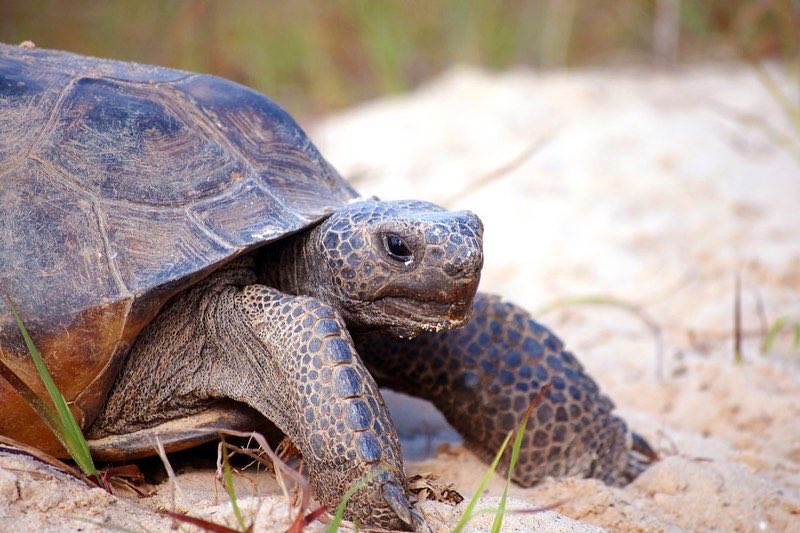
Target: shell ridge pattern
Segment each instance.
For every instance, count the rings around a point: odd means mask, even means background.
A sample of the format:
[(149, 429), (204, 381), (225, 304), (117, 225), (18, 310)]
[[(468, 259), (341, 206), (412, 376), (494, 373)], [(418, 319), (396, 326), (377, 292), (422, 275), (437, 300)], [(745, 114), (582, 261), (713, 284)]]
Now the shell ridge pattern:
[(30, 156), (46, 137), (49, 132), (53, 129), (58, 118), (59, 112), (68, 94), (70, 93), (81, 78), (81, 76), (73, 76), (61, 90), (50, 110), (46, 121), (34, 137), (31, 143), (24, 154), (20, 159), (20, 162), (30, 157)]
[(139, 201), (122, 198), (104, 198), (100, 201), (96, 200), (99, 195), (99, 191), (91, 187), (88, 187), (60, 168), (36, 154), (31, 154), (27, 158), (43, 167), (50, 175), (58, 177), (60, 183), (74, 192), (84, 196), (89, 201), (95, 202), (103, 206), (107, 206), (116, 208), (125, 207), (156, 209), (160, 211), (177, 213), (186, 211), (186, 206), (193, 204), (190, 200), (182, 204), (176, 204), (168, 205), (144, 201)]
[(232, 249), (236, 248), (236, 246), (210, 228), (198, 217), (196, 213), (189, 208), (185, 208), (184, 211), (188, 219), (210, 239), (220, 246), (225, 248)]
[[(180, 102), (190, 104), (192, 109), (187, 110), (196, 118), (196, 122), (210, 139), (225, 147), (226, 151), (235, 155), (237, 160), (246, 170), (249, 177), (259, 176), (258, 169), (253, 166), (249, 157), (245, 154), (220, 131), (219, 121), (214, 119), (211, 112), (201, 105), (189, 94), (174, 85), (180, 81), (187, 81), (191, 78), (201, 78), (200, 74), (171, 82), (164, 85), (169, 87), (169, 92), (175, 95)], [(296, 216), (299, 221), (307, 220), (302, 214), (289, 205), (281, 198), (272, 191), (264, 187), (258, 187), (273, 201), (282, 209)], [(213, 202), (215, 198), (207, 198), (201, 202)], [(224, 192), (216, 196), (221, 196)]]
[[(135, 199), (129, 198), (104, 196), (99, 189), (76, 179), (70, 173), (37, 154), (26, 156), (41, 163), (47, 168), (48, 172), (57, 173), (59, 178), (72, 183), (77, 190), (92, 197), (102, 197), (102, 203), (111, 206), (127, 206), (153, 208), (166, 211), (183, 212), (186, 206), (215, 200), (229, 194), (240, 185), (234, 182), (228, 184), (206, 197), (198, 199), (188, 199), (184, 201), (170, 199), (160, 202), (141, 198)], [(30, 153), (46, 136), (57, 119), (59, 112), (64, 101), (77, 84), (83, 81), (109, 81), (108, 77), (104, 76), (99, 78), (83, 76), (78, 76), (71, 79), (69, 85), (63, 89), (51, 113), (47, 124), (37, 136), (28, 152)], [(246, 166), (250, 173), (254, 170), (245, 157), (213, 128), (204, 127), (202, 132), (207, 139), (223, 147), (227, 153), (232, 153), (237, 156), (234, 162), (239, 165)], [(176, 105), (176, 99), (170, 99), (168, 108), (172, 111), (178, 112), (179, 117), (187, 123), (198, 124), (195, 105), (188, 109), (182, 105)], [(148, 84), (153, 87), (164, 87), (169, 84)], [(183, 76), (182, 80), (193, 76)], [(142, 82), (135, 85), (148, 85)]]
[(104, 216), (105, 214), (99, 207), (96, 202), (92, 202), (92, 210), (96, 218), (96, 221), (102, 241), (104, 251), (104, 255), (110, 272), (121, 295), (127, 295), (131, 293), (124, 281), (116, 260), (117, 253), (113, 249), (109, 237)]

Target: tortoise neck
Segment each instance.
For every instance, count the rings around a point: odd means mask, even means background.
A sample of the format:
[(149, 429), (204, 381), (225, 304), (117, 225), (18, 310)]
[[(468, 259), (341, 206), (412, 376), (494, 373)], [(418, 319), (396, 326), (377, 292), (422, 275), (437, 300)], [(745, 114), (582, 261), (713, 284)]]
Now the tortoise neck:
[(317, 242), (319, 238), (319, 231), (315, 228), (310, 231), (300, 233), (287, 239), (275, 246), (267, 246), (259, 258), (260, 271), (258, 276), (262, 282), (285, 293), (295, 295), (323, 296), (324, 290), (324, 282), (321, 278)]

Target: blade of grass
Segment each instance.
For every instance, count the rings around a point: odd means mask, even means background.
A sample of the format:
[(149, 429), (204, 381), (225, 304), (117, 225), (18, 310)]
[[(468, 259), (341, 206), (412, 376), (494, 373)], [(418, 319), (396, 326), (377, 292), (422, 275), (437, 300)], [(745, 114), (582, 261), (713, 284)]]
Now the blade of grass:
[[(267, 459), (247, 449), (241, 448), (228, 444), (229, 448), (234, 450), (238, 453), (242, 453), (267, 466), (270, 460), (273, 467), (276, 472), (281, 471), (281, 475), (295, 482), (299, 488), (301, 493), (301, 500), (298, 514), (302, 514), (308, 508), (311, 496), (310, 495), (311, 491), (308, 483), (304, 476), (287, 465), (270, 447), (263, 435), (256, 432), (244, 432), (221, 428), (214, 429), (221, 435), (229, 435), (247, 438), (254, 438), (259, 445), (261, 450), (267, 457)], [(284, 486), (281, 487), (287, 497), (287, 503), (291, 506), (293, 505)]]
[(167, 473), (171, 486), (171, 500), (172, 512), (176, 512), (176, 494), (180, 496), (184, 502), (188, 501), (179, 484), (173, 468), (167, 456), (166, 451), (158, 435), (155, 436), (155, 449)]
[[(67, 451), (85, 474), (97, 478), (100, 484), (98, 473), (89, 451), (88, 445), (74, 416), (69, 408), (65, 399), (58, 389), (49, 372), (40, 353), (36, 347), (28, 332), (16, 307), (8, 294), (4, 294), (7, 301), (33, 360), (34, 364), (41, 379), (46, 388), (58, 415), (58, 421), (56, 435), (65, 447)], [(44, 422), (48, 422), (46, 417)]]
[(491, 183), (510, 174), (523, 165), (543, 149), (552, 139), (556, 137), (557, 127), (553, 130), (538, 138), (512, 159), (491, 171), (478, 177), (473, 181), (468, 183), (465, 187), (448, 198), (444, 201), (444, 205), (449, 207)]
[(510, 484), (511, 478), (518, 454), (522, 439), (523, 432), (517, 429), (515, 440), (512, 446), (512, 457), (508, 472), (506, 483), (504, 487), (491, 529), (492, 533), (499, 533), (502, 525), (506, 509), (506, 505), (508, 490)]
[(512, 448), (512, 452), (511, 459), (509, 464), (506, 483), (499, 503), (499, 507), (495, 516), (492, 527), (492, 533), (500, 533), (501, 528), (504, 516), (509, 486), (511, 482), (514, 469), (518, 460), (522, 442), (526, 427), (533, 410), (541, 401), (545, 394), (549, 391), (552, 386), (552, 382), (547, 382), (537, 393), (531, 401), (516, 429), (516, 434)]
[(735, 364), (743, 364), (743, 356), (741, 347), (742, 341), (742, 323), (741, 300), (741, 275), (737, 272), (735, 279), (734, 306), (734, 321), (733, 330), (734, 352), (734, 360)]
[(495, 471), (498, 464), (513, 434), (513, 430), (509, 431), (495, 457), (490, 466), (484, 475), (478, 487), (469, 502), (462, 516), (452, 533), (458, 533), (462, 532), (464, 528), (471, 518), (475, 507), (477, 504), (481, 494), (482, 494)]
[(793, 320), (786, 316), (782, 316), (774, 320), (767, 332), (762, 343), (761, 348), (762, 354), (766, 354), (772, 350), (777, 335), (787, 327), (791, 329), (793, 336), (792, 345), (796, 350), (800, 345), (800, 320)]
[(800, 106), (793, 102), (789, 96), (781, 89), (778, 83), (759, 60), (751, 58), (749, 62), (762, 84), (774, 100), (782, 109), (791, 122), (798, 137), (800, 137)]
[(794, 323), (794, 334), (793, 345), (795, 349), (799, 347), (800, 347), (800, 321)]
[(337, 508), (333, 519), (326, 529), (326, 533), (337, 533), (342, 522), (345, 509), (348, 502), (356, 492), (365, 486), (375, 477), (384, 471), (381, 469), (376, 469), (364, 477), (357, 480), (345, 493)]
[(762, 344), (761, 352), (765, 354), (771, 351), (777, 334), (788, 324), (788, 317), (779, 317), (772, 323)]
[(227, 445), (224, 438), (221, 443), (223, 464), (223, 468), (226, 490), (228, 493), (234, 512), (236, 518), (239, 525), (240, 531), (244, 532), (248, 529), (246, 525), (240, 509), (235, 491), (229, 458)]

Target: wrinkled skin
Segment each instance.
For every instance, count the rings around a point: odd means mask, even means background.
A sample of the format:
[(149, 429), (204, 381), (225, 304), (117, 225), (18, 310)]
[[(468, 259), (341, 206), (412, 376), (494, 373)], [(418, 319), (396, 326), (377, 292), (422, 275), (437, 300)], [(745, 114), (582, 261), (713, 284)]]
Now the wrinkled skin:
[(238, 260), (173, 299), (138, 338), (99, 418), (92, 427), (90, 436), (134, 454), (150, 434), (171, 421), (196, 415), (224, 400), (234, 400), (253, 409), (276, 424), (301, 450), (316, 497), (331, 509), (354, 482), (370, 475), (372, 480), (349, 501), (347, 516), (369, 526), (411, 530), (418, 525), (406, 496), (406, 482), (396, 432), (377, 385), (384, 385), (433, 400), (464, 437), (468, 445), (483, 457), (490, 457), (541, 387), (550, 382), (554, 386), (536, 410), (524, 441), (517, 481), (528, 486), (546, 475), (594, 476), (619, 485), (638, 475), (646, 462), (631, 449), (650, 450), (611, 411), (613, 406), (556, 338), (516, 306), (476, 292), (482, 265), (482, 223), (473, 213), (448, 211), (430, 203), (361, 201), (332, 215), (320, 225)]

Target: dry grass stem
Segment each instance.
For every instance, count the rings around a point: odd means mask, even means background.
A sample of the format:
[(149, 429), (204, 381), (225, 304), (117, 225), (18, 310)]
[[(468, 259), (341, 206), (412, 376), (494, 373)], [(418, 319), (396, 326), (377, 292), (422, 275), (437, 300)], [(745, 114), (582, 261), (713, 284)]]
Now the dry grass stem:
[(170, 480), (171, 490), (171, 504), (172, 512), (176, 513), (176, 491), (184, 502), (188, 501), (185, 496), (177, 481), (177, 478), (173, 469), (169, 461), (165, 450), (158, 436), (155, 436), (155, 448), (164, 466)]
[(499, 167), (481, 176), (468, 184), (462, 189), (443, 201), (443, 205), (451, 206), (466, 197), (516, 170), (530, 159), (555, 137), (555, 130), (545, 135), (543, 135), (532, 143), (516, 156), (512, 159)]
[(217, 429), (219, 433), (232, 436), (255, 439), (260, 448), (258, 454), (251, 450), (228, 445), (230, 449), (248, 456), (262, 464), (270, 465), (259, 453), (265, 454), (269, 459), (278, 479), (287, 502), (292, 508), (296, 504), (290, 496), (285, 484), (285, 480), (283, 476), (292, 480), (299, 488), (301, 496), (298, 511), (298, 515), (304, 515), (306, 509), (308, 509), (311, 497), (308, 482), (301, 474), (290, 467), (275, 453), (261, 434), (256, 432), (244, 432), (226, 429)]

